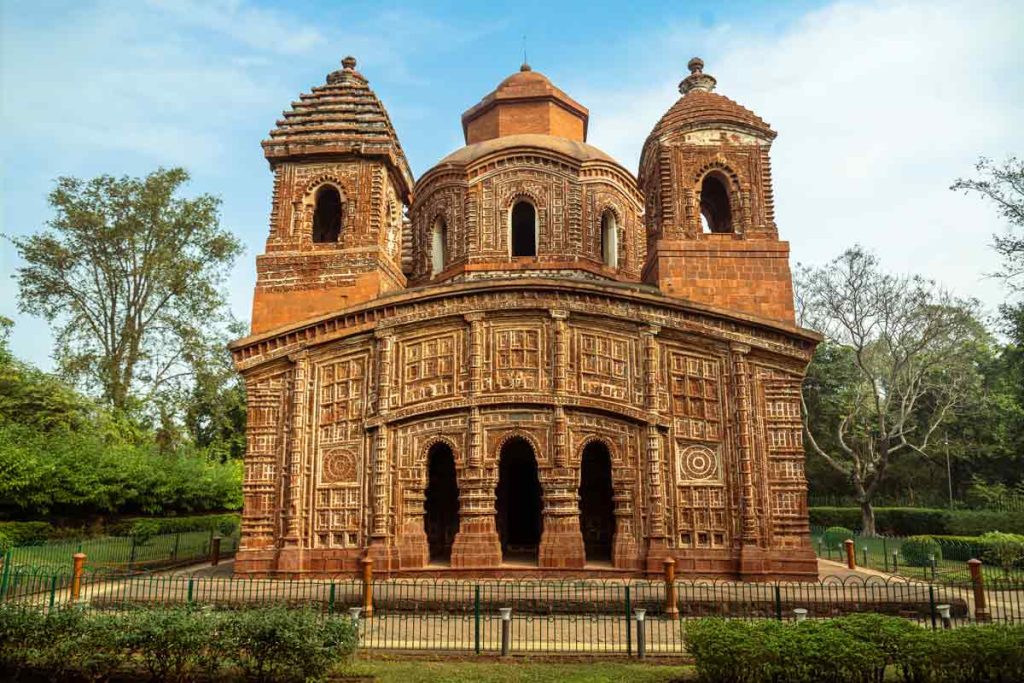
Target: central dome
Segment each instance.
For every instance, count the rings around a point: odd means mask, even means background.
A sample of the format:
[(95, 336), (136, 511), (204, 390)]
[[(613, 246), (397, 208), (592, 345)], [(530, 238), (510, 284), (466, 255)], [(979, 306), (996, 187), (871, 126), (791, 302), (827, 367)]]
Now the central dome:
[(532, 70), (527, 64), (523, 64), (518, 72), (503, 80), (495, 89), (461, 116), (466, 144), (471, 144), (509, 135), (530, 134), (552, 135), (582, 142), (586, 140), (589, 111), (556, 86), (543, 74)]

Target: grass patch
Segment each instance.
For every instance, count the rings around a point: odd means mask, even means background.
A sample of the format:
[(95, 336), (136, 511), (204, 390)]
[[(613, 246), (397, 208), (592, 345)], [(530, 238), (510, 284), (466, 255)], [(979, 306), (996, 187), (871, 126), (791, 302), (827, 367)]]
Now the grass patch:
[(519, 659), (504, 661), (362, 661), (345, 668), (344, 674), (374, 676), (382, 683), (509, 683), (523, 681), (542, 683), (620, 683), (627, 681), (638, 683), (664, 683), (677, 680), (696, 680), (693, 666), (606, 662), (601, 661), (565, 663), (535, 662)]

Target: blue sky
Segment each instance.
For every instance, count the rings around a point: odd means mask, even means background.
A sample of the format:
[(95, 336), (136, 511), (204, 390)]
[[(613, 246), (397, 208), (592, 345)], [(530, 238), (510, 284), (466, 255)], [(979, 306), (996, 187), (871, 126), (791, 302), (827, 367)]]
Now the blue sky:
[[(45, 197), (58, 175), (143, 174), (158, 166), (182, 165), (193, 173), (189, 193), (208, 192), (223, 197), (222, 223), (241, 237), (247, 248), (226, 286), (235, 315), (248, 320), (255, 257), (266, 238), (271, 180), (259, 143), (294, 98), (321, 82), (345, 54), (352, 54), (391, 114), (416, 176), (462, 143), (459, 115), (520, 65), (525, 34), (530, 64), (591, 110), (589, 139), (634, 171), (643, 139), (675, 98), (688, 58), (700, 54), (722, 93), (755, 110), (780, 132), (773, 150), (778, 225), (792, 246), (794, 262), (822, 263), (856, 241), (879, 252), (886, 267), (932, 276), (963, 295), (978, 296), (992, 311), (1007, 296), (999, 283), (985, 276), (998, 267), (989, 236), (1005, 229), (989, 206), (946, 189), (982, 154), (1001, 158), (1024, 150), (1024, 8), (1020, 2), (653, 2), (384, 3), (200, 1), (2, 2), (0, 6), (0, 106), (3, 168), (1, 233), (22, 234), (39, 229), (50, 216)], [(0, 314), (17, 320), (11, 344), (18, 355), (48, 368), (52, 340), (45, 323), (17, 312), (13, 273), (18, 264), (9, 242), (0, 243)]]

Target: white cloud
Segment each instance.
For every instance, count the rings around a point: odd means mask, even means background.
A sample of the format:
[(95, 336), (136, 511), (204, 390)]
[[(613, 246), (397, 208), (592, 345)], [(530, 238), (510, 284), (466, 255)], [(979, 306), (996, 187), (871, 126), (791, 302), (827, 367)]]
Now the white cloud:
[(791, 242), (794, 260), (820, 264), (856, 242), (878, 251), (888, 268), (922, 273), (994, 306), (1006, 296), (998, 282), (984, 276), (999, 265), (990, 245), (992, 233), (1003, 229), (993, 209), (977, 199), (947, 190), (955, 177), (971, 174), (973, 161), (982, 154), (999, 158), (1024, 151), (1024, 130), (1019, 123), (1024, 104), (1024, 22), (1011, 3), (902, 2), (838, 3), (808, 14), (781, 35), (767, 35), (736, 25), (716, 29), (713, 36), (696, 34), (688, 28), (668, 30), (649, 52), (659, 55), (658, 62), (638, 67), (634, 81), (654, 84), (633, 90), (585, 94), (593, 113), (590, 141), (609, 150), (634, 170), (642, 144), (651, 127), (678, 96), (674, 90), (689, 57), (699, 52), (706, 60), (706, 71), (718, 77), (717, 91), (756, 111), (780, 133), (772, 151), (778, 224), (783, 237)]

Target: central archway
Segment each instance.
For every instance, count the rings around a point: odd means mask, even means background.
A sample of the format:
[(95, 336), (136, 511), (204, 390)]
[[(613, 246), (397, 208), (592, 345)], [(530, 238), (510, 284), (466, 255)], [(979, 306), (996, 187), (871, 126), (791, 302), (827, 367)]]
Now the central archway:
[(452, 545), (459, 528), (459, 498), (454, 459), (451, 448), (446, 444), (442, 442), (433, 445), (428, 454), (428, 483), (425, 496), (425, 513), (424, 522), (431, 562), (450, 562)]
[(533, 449), (528, 441), (520, 437), (514, 437), (503, 445), (500, 453), (498, 484), (496, 490), (497, 523), (501, 544), (503, 561), (514, 560), (536, 560), (542, 531), (542, 505), (537, 463)]
[(584, 543), (586, 562), (610, 562), (612, 558), (612, 549), (615, 527), (612, 479), (610, 454), (606, 445), (599, 441), (591, 441), (585, 448), (582, 454), (579, 495), (580, 525)]

